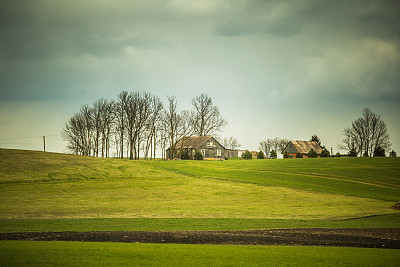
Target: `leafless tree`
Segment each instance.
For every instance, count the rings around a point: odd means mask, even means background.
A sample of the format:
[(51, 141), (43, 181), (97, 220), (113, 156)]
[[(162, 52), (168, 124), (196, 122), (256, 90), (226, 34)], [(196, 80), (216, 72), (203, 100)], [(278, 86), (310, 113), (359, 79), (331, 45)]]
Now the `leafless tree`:
[(104, 157), (109, 157), (110, 143), (112, 139), (112, 134), (114, 133), (116, 118), (115, 105), (114, 101), (110, 100), (104, 100), (102, 101), (101, 110), (101, 117), (100, 115), (101, 121), (101, 156)]
[(190, 136), (193, 132), (191, 115), (189, 111), (178, 112), (177, 107), (177, 102), (175, 96), (168, 96), (168, 103), (163, 110), (162, 123), (162, 127), (165, 134), (169, 140), (170, 149), (170, 153), (169, 157), (174, 158), (175, 156), (176, 142), (183, 137)]
[(94, 156), (95, 147), (93, 146), (94, 142), (94, 132), (93, 113), (93, 109), (86, 104), (84, 104), (81, 108), (79, 112), (73, 115), (68, 121), (62, 131), (62, 136), (64, 140), (68, 142), (68, 149), (77, 154), (85, 155), (90, 156), (93, 150), (93, 154)]
[(263, 151), (266, 157), (268, 157), (270, 153), (273, 148), (272, 148), (273, 146), (272, 139), (267, 139), (265, 140), (264, 140), (259, 143), (259, 147), (260, 151)]
[(140, 144), (141, 144), (144, 128), (151, 113), (150, 102), (150, 94), (146, 93), (132, 92), (127, 96), (127, 102), (125, 106), (126, 123), (126, 127), (128, 136), (129, 146), (129, 157), (132, 161), (132, 158), (139, 159)]
[(364, 108), (363, 113), (361, 117), (352, 122), (351, 126), (344, 129), (343, 133), (344, 139), (343, 137), (342, 143), (339, 147), (340, 149), (344, 149), (349, 151), (353, 150), (357, 152), (360, 156), (372, 156), (374, 151), (378, 146), (389, 152), (391, 145), (389, 141), (390, 140), (386, 125), (381, 116), (374, 113), (368, 108)]
[(126, 130), (126, 108), (127, 104), (128, 92), (127, 91), (123, 91), (118, 95), (118, 99), (115, 105), (115, 109), (114, 107), (116, 118), (116, 129), (119, 133), (119, 138), (117, 138), (116, 142), (119, 142), (120, 158), (122, 159), (124, 156), (124, 134)]
[(220, 113), (219, 108), (215, 105), (213, 103), (210, 97), (205, 94), (200, 94), (202, 95), (196, 97), (192, 100), (192, 104), (194, 108), (193, 120), (192, 121), (194, 133), (196, 135), (203, 136), (213, 134), (217, 132), (221, 131), (222, 128), (226, 126), (227, 122), (223, 118)]
[(225, 148), (230, 149), (236, 149), (240, 147), (241, 147), (241, 146), (236, 138), (232, 137), (228, 137), (230, 138), (225, 138), (222, 140), (222, 144)]
[(151, 155), (150, 156), (151, 158), (155, 157), (156, 151), (157, 137), (157, 133), (159, 126), (159, 122), (161, 118), (161, 112), (163, 107), (162, 103), (158, 97), (156, 96), (152, 96), (150, 100), (150, 105), (151, 113), (146, 126), (146, 137), (145, 156), (145, 160), (146, 158), (147, 160), (149, 151)]
[(273, 138), (269, 138), (260, 142), (259, 145), (259, 149), (265, 153), (265, 157), (266, 155), (268, 157), (271, 151), (273, 150), (277, 152), (281, 153), (286, 146), (288, 144), (289, 140), (285, 138), (280, 138), (277, 137)]

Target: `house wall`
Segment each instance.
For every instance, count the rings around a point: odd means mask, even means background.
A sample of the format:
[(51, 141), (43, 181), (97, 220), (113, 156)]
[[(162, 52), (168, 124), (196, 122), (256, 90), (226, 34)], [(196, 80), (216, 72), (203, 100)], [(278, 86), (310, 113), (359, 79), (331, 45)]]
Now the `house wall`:
[(225, 149), (225, 157), (228, 158), (232, 158), (239, 157), (242, 155), (239, 155), (239, 150), (227, 149)]
[[(225, 156), (225, 148), (217, 142), (216, 141), (214, 138), (211, 138), (211, 139), (207, 141), (198, 147), (198, 150), (203, 150), (205, 153), (203, 155), (204, 158), (210, 158), (223, 159)], [(216, 155), (218, 154), (218, 150), (222, 151), (220, 155)]]

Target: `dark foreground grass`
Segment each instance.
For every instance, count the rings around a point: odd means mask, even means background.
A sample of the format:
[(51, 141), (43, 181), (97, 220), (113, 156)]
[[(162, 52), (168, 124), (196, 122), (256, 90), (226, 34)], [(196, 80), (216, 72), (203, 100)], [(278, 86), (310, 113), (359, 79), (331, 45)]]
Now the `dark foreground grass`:
[(400, 259), (400, 254), (398, 250), (382, 249), (310, 247), (245, 246), (197, 245), (162, 244), (139, 244), (105, 243), (65, 242), (9, 241), (0, 241), (0, 265), (5, 266), (397, 266)]
[(110, 218), (88, 219), (16, 219), (0, 220), (0, 232), (12, 232), (23, 231), (27, 232), (60, 231), (142, 231), (174, 231), (207, 230), (223, 230), (228, 231), (279, 228), (341, 228), (400, 228), (400, 213), (386, 215), (348, 220), (300, 220), (278, 219), (262, 219), (240, 218)]

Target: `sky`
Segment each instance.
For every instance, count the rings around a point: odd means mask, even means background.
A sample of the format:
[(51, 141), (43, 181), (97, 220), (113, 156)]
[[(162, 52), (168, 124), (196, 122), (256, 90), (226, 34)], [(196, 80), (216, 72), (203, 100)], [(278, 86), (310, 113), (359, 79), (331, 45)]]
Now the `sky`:
[(66, 143), (61, 139), (61, 131), (68, 119), (85, 103), (91, 103), (100, 98), (115, 99), (121, 91), (146, 91), (158, 96), (166, 103), (167, 96), (176, 95), (180, 110), (191, 108), (190, 100), (202, 93), (209, 95), (228, 123), (219, 136), (237, 138), (243, 149), (259, 150), (259, 142), (268, 138), (278, 137), (293, 140), (309, 140), (314, 133), (320, 137), (322, 144), (336, 153), (343, 138), (342, 131), (362, 114), (363, 108), (367, 107), (382, 117), (388, 128), (393, 150), (400, 154), (400, 38), (400, 1), (393, 0), (296, 0), (290, 1), (266, 0), (198, 1), (180, 0), (165, 1), (95, 0), (80, 1), (40, 0), (0, 1), (0, 147), (43, 150), (43, 136), (46, 136), (46, 151), (65, 152)]

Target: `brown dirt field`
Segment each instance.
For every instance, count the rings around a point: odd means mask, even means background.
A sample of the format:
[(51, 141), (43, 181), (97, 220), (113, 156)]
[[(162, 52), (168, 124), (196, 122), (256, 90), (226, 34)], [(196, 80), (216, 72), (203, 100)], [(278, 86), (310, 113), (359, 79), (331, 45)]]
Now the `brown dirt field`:
[(400, 249), (400, 228), (309, 228), (307, 229), (277, 229), (261, 230), (239, 231), (165, 231), (155, 232), (133, 231), (128, 232), (116, 231), (74, 232), (28, 232), (0, 233), (0, 240), (21, 240), (44, 241), (73, 241), (96, 242), (150, 243), (202, 244), (256, 245), (277, 245), (300, 246), (329, 246), (348, 247), (381, 248)]

